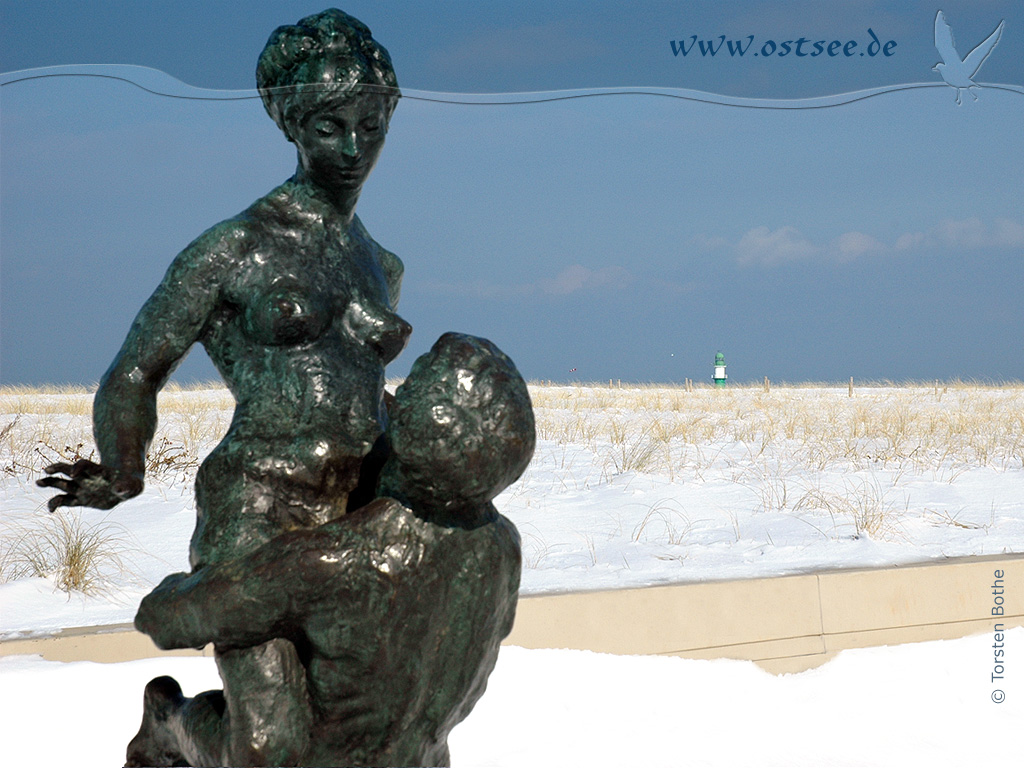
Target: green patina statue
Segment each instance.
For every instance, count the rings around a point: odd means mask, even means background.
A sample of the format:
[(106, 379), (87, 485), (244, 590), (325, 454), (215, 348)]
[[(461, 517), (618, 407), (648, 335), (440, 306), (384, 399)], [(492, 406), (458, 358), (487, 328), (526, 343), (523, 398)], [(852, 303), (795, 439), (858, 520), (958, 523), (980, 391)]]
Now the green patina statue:
[(224, 439), (204, 461), (196, 478), (197, 524), (190, 547), (191, 574), (171, 575), (142, 603), (136, 623), (163, 648), (214, 645), (224, 690), (186, 700), (170, 678), (158, 678), (147, 687), (142, 729), (129, 747), (128, 765), (445, 765), (448, 734), (480, 695), (513, 616), (519, 577), (519, 543), (513, 525), (496, 513), (489, 500), (522, 473), (534, 449), (533, 419), (526, 387), (509, 359), (485, 340), (448, 333), (416, 365), (388, 414), (383, 368), (404, 348), (412, 327), (395, 313), (403, 269), (400, 259), (374, 242), (355, 214), (356, 201), (381, 149), (399, 93), (388, 53), (359, 21), (333, 8), (274, 31), (258, 61), (257, 82), (266, 110), (299, 151), (296, 174), (236, 217), (212, 227), (177, 256), (159, 287), (143, 307), (94, 398), (94, 428), (101, 463), (54, 464), (39, 484), (61, 490), (49, 507), (84, 505), (107, 509), (142, 492), (146, 451), (156, 429), (156, 394), (195, 341), (202, 343), (236, 399), (234, 418)]

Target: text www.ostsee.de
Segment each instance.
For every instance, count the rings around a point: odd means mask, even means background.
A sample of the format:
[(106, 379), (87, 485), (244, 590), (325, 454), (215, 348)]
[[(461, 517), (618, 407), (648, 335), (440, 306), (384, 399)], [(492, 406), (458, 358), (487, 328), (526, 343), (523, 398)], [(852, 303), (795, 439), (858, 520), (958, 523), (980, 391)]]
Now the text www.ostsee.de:
[(821, 40), (813, 41), (805, 37), (777, 42), (770, 38), (758, 46), (754, 44), (755, 36), (751, 35), (738, 39), (728, 39), (724, 34), (712, 39), (699, 39), (697, 34), (683, 40), (669, 40), (673, 55), (687, 57), (693, 55), (704, 57), (726, 56), (731, 57), (784, 57), (792, 55), (797, 58), (836, 57), (877, 56), (892, 57), (898, 44), (894, 39), (883, 43), (872, 29), (867, 29), (869, 41), (845, 40)]

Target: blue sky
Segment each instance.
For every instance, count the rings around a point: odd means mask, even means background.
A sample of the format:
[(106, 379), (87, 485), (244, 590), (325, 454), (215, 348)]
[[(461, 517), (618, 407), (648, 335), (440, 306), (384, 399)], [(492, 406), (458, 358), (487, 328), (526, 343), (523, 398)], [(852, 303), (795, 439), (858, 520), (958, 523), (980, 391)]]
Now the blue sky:
[[(507, 351), (530, 379), (672, 381), (709, 379), (715, 351), (725, 352), (732, 379), (814, 380), (971, 378), (1024, 379), (1024, 149), (1024, 95), (986, 87), (957, 107), (954, 91), (942, 85), (886, 93), (842, 106), (784, 111), (722, 106), (660, 96), (608, 95), (537, 104), (456, 105), (406, 98), (398, 106), (383, 155), (357, 208), (372, 235), (407, 264), (400, 313), (414, 325), (413, 340), (392, 369), (397, 376), (446, 329), (485, 335)], [(294, 153), (255, 100), (203, 101), (159, 97), (117, 81), (66, 77), (3, 85), (0, 99), (0, 382), (95, 382), (113, 357), (134, 315), (177, 252), (207, 227), (241, 210), (294, 171)], [(400, 83), (407, 91), (500, 92), (620, 86), (657, 86), (767, 99), (806, 98), (890, 85), (942, 81), (929, 68), (939, 60), (932, 38), (935, 11), (942, 7), (963, 56), (1005, 19), (1004, 34), (977, 78), (982, 83), (1024, 84), (1024, 11), (1013, 3), (732, 3), (634, 3), (515, 2), (497, 9), (477, 3), (347, 3), (392, 53)], [(273, 27), (322, 9), (321, 3), (257, 2), (241, 14), (230, 4), (139, 4), (114, 14), (115, 3), (3, 3), (5, 35), (0, 71), (64, 64), (113, 63), (154, 67), (194, 87), (248, 90), (256, 57)], [(672, 56), (669, 39), (704, 38), (867, 40), (867, 28), (898, 45), (890, 58), (731, 60)], [(186, 380), (216, 376), (202, 354), (194, 351), (176, 376)]]

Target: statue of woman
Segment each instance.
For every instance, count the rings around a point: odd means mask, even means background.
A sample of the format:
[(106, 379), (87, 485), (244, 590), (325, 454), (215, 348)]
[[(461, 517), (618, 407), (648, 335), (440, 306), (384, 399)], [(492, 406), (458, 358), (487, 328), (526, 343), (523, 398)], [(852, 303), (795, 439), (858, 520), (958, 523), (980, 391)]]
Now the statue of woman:
[[(265, 108), (298, 151), (298, 168), (292, 177), (238, 215), (207, 230), (175, 258), (163, 280), (138, 314), (118, 355), (102, 379), (94, 400), (94, 430), (100, 461), (53, 464), (39, 484), (61, 490), (49, 507), (81, 505), (107, 509), (142, 492), (146, 451), (157, 427), (156, 395), (193, 344), (201, 342), (237, 400), (228, 433), (201, 465), (196, 480), (197, 523), (189, 553), (193, 570), (246, 555), (283, 532), (314, 527), (344, 515), (364, 459), (387, 424), (383, 401), (384, 367), (402, 351), (412, 328), (395, 313), (402, 273), (401, 260), (374, 242), (354, 212), (359, 194), (380, 153), (399, 92), (388, 53), (359, 21), (333, 8), (274, 31), (258, 61), (257, 83)], [(294, 741), (310, 718), (302, 665), (292, 643), (278, 638), (256, 647), (217, 654), (230, 720), (231, 759), (239, 764), (288, 764), (303, 747)]]

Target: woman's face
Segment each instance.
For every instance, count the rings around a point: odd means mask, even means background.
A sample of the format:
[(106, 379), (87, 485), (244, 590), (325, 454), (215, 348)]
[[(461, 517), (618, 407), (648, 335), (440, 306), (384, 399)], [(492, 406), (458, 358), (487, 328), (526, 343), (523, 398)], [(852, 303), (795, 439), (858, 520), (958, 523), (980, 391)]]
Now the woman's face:
[(385, 139), (387, 122), (384, 99), (376, 94), (355, 94), (345, 99), (331, 102), (305, 116), (292, 132), (292, 138), (298, 148), (300, 164), (313, 182), (329, 190), (357, 190), (363, 185), (377, 160)]

